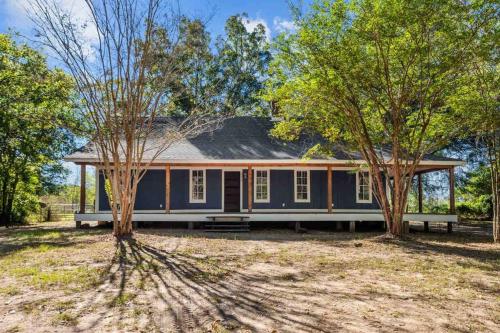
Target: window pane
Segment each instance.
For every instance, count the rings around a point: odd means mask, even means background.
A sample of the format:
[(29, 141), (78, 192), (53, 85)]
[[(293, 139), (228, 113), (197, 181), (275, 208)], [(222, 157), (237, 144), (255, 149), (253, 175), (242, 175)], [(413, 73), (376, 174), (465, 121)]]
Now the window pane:
[(295, 181), (296, 185), (295, 192), (296, 190), (296, 196), (298, 200), (308, 200), (308, 172), (303, 170), (299, 170), (301, 171), (296, 171), (296, 177)]
[(256, 170), (256, 180), (255, 178), (256, 184), (256, 199), (261, 200), (266, 200), (268, 197), (268, 190), (267, 186), (268, 176), (268, 171), (264, 170)]
[(364, 171), (360, 171), (358, 174), (358, 181), (357, 196), (358, 200), (365, 201), (369, 201), (370, 199), (370, 177), (369, 172)]
[(191, 178), (192, 182), (191, 186), (192, 194), (191, 196), (193, 200), (203, 200), (204, 198), (204, 174), (203, 170), (192, 170), (192, 176)]
[(369, 182), (369, 176), (368, 172), (361, 172), (360, 175), (360, 185), (363, 185), (368, 186)]

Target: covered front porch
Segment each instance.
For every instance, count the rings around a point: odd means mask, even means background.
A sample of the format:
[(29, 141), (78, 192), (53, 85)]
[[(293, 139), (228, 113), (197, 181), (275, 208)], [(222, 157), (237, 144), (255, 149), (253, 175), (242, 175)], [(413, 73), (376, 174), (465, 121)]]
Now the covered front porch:
[[(193, 225), (209, 221), (213, 217), (243, 219), (249, 222), (259, 223), (272, 222), (292, 222), (296, 224), (296, 229), (300, 227), (300, 222), (323, 222), (336, 224), (338, 229), (342, 229), (344, 224), (349, 224), (349, 231), (355, 231), (356, 223), (384, 221), (383, 215), (380, 209), (342, 209), (334, 208), (333, 198), (337, 193), (342, 194), (340, 187), (337, 192), (332, 180), (333, 171), (359, 168), (359, 165), (311, 163), (292, 164), (288, 163), (218, 164), (200, 164), (171, 163), (162, 165), (154, 165), (156, 170), (164, 170), (165, 179), (164, 184), (165, 193), (164, 210), (146, 211), (137, 210), (134, 214), (134, 222), (154, 222), (187, 223), (191, 229)], [(245, 195), (240, 196), (242, 202), (237, 212), (227, 212), (223, 209), (176, 210), (171, 208), (171, 170), (178, 168), (217, 168), (223, 171), (241, 169), (241, 182), (245, 181)], [(263, 168), (274, 169), (296, 168), (298, 167), (313, 170), (324, 170), (326, 174), (324, 179), (326, 191), (324, 209), (264, 209), (254, 208), (254, 185), (255, 171)], [(448, 232), (452, 232), (453, 224), (458, 222), (458, 217), (455, 212), (455, 180), (453, 164), (431, 164), (420, 166), (415, 175), (418, 185), (418, 212), (408, 212), (404, 215), (405, 229), (409, 231), (409, 222), (419, 222), (423, 223), (425, 231), (429, 231), (429, 223), (446, 223)], [(422, 177), (423, 173), (446, 170), (449, 176), (449, 210), (447, 214), (424, 213), (423, 206), (423, 198)], [(92, 164), (81, 163), (80, 204), (80, 210), (75, 215), (76, 226), (80, 227), (83, 221), (113, 221), (111, 212), (99, 210), (98, 205), (94, 211), (86, 211), (85, 193), (86, 189), (85, 175), (87, 166)], [(221, 195), (224, 200), (224, 188)], [(243, 178), (243, 169), (246, 173)]]

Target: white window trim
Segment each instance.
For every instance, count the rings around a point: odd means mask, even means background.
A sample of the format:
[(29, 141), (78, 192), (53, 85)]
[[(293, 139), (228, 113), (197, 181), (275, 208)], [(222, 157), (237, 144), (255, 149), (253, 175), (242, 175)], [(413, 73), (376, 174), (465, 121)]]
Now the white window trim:
[[(356, 203), (372, 203), (372, 177), (368, 170), (360, 170), (356, 172), (356, 189), (355, 193), (356, 197)], [(369, 192), (368, 190), (369, 195), (369, 199), (367, 200), (363, 200), (359, 199), (360, 181), (360, 172), (366, 172), (368, 173), (369, 181)]]
[[(197, 168), (192, 168), (194, 169), (189, 169), (189, 203), (206, 203), (206, 194), (207, 190), (206, 185), (206, 171), (205, 169)], [(193, 171), (202, 171), (203, 173), (203, 199), (193, 199), (193, 190), (192, 183)]]
[[(270, 169), (258, 168), (254, 168), (253, 171), (253, 201), (256, 203), (270, 203)], [(265, 199), (257, 199), (257, 171), (266, 171), (267, 175), (267, 198)]]
[[(310, 181), (310, 170), (299, 169), (295, 169), (297, 170), (294, 170), (294, 198), (295, 202), (309, 203), (311, 199), (310, 186), (311, 186)], [(297, 174), (299, 171), (303, 172), (304, 170), (307, 174), (307, 199), (298, 199), (297, 194)]]

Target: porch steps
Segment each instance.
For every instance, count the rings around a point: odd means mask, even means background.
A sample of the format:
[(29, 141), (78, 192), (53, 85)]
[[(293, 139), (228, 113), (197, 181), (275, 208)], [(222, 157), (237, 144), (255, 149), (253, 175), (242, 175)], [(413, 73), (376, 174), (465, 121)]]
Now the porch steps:
[(247, 216), (207, 216), (208, 221), (204, 223), (204, 232), (250, 232), (249, 224)]

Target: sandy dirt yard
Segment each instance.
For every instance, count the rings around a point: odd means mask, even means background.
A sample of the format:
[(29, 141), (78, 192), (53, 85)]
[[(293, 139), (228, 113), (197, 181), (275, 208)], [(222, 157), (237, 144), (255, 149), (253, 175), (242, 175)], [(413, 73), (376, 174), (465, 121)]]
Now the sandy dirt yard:
[(253, 231), (245, 234), (214, 234), (176, 229), (139, 229), (132, 240), (116, 242), (108, 229), (75, 230), (70, 224), (45, 224), (0, 230), (0, 331), (7, 332), (338, 332), (500, 332), (500, 246), (492, 244), (490, 237), (481, 232), (481, 225), (466, 226), (450, 235), (442, 232), (412, 234), (404, 241), (388, 240), (373, 232), (356, 233), (321, 231), (298, 234), (286, 229)]

